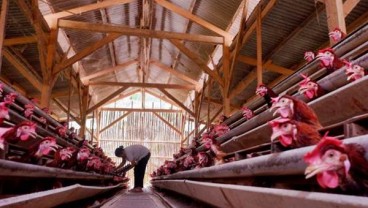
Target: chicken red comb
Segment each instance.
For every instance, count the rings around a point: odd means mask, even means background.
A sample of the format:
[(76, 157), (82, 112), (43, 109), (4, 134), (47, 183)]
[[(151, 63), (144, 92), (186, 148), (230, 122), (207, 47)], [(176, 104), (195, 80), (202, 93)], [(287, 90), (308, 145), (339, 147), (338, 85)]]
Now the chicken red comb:
[(322, 139), (316, 146), (313, 150), (307, 153), (304, 157), (304, 161), (308, 163), (309, 164), (317, 163), (321, 160), (321, 156), (329, 149), (333, 148), (341, 151), (344, 150), (344, 145), (341, 141), (334, 137), (330, 137), (325, 135)]
[(304, 85), (311, 81), (311, 80), (308, 76), (304, 74), (300, 74), (300, 76), (304, 79), (298, 84), (300, 85)]

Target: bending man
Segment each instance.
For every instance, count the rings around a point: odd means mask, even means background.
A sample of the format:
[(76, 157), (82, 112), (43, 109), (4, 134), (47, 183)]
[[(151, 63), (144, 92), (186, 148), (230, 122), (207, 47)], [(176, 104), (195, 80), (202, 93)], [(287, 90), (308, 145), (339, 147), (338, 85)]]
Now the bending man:
[[(150, 157), (150, 151), (145, 146), (141, 145), (132, 145), (125, 148), (122, 146), (118, 147), (115, 151), (115, 155), (118, 157), (122, 157), (122, 161), (121, 164), (117, 167), (116, 172), (125, 172), (134, 167), (134, 188), (129, 191), (134, 192), (142, 192), (144, 178), (146, 166)], [(124, 166), (127, 160), (131, 163), (125, 166)]]

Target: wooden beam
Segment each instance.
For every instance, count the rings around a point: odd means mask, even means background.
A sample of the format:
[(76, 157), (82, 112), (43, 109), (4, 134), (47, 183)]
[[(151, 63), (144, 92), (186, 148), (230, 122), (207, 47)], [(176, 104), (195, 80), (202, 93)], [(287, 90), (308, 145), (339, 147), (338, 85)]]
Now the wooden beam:
[[(326, 13), (327, 18), (328, 28), (329, 31), (333, 31), (335, 28), (339, 28), (342, 32), (346, 34), (346, 28), (344, 12), (343, 7), (343, 0), (324, 0), (324, 2), (326, 6)], [(330, 37), (330, 43), (331, 45), (335, 43), (334, 42)]]
[(17, 70), (21, 75), (31, 83), (31, 85), (41, 92), (42, 88), (42, 84), (35, 75), (33, 75), (29, 69), (14, 56), (8, 49), (4, 48), (2, 51), (4, 56)]
[(80, 15), (83, 13), (100, 9), (128, 3), (135, 1), (133, 0), (106, 0), (104, 1), (98, 1), (98, 2), (94, 4), (90, 4), (71, 9), (66, 10), (61, 12), (50, 14), (44, 16), (45, 20), (48, 22), (62, 18), (68, 17), (76, 15)]
[(8, 7), (9, 3), (8, 0), (2, 0), (2, 3), (0, 12), (0, 71), (1, 73), (2, 61), (2, 51), (4, 43), (5, 32), (6, 22), (7, 16), (6, 18), (8, 11)]
[(175, 13), (180, 15), (214, 32), (224, 37), (225, 41), (225, 45), (230, 46), (230, 45), (232, 41), (233, 37), (229, 32), (225, 31), (218, 27), (210, 23), (199, 17), (188, 11), (165, 0), (156, 0), (154, 1), (163, 7), (174, 12)]
[(115, 82), (96, 82), (92, 81), (88, 84), (92, 86), (98, 85), (117, 86), (135, 87), (146, 88), (154, 88), (165, 89), (163, 88), (170, 89), (178, 89), (191, 90), (195, 90), (196, 88), (196, 86), (192, 85), (185, 85), (171, 84), (167, 84), (149, 83), (133, 83)]
[(150, 62), (155, 65), (161, 69), (166, 71), (182, 80), (183, 80), (192, 84), (196, 86), (199, 86), (199, 82), (195, 80), (187, 75), (179, 71), (167, 66), (159, 61), (157, 60), (151, 60)]
[(10, 46), (17, 45), (30, 44), (37, 43), (37, 39), (36, 35), (31, 35), (33, 36), (28, 36), (12, 38), (4, 39), (4, 46)]
[(125, 94), (121, 94), (116, 97), (117, 98), (112, 99), (105, 103), (105, 105), (107, 105), (117, 101), (121, 99), (123, 99), (127, 97), (137, 93), (138, 92), (140, 92), (140, 89), (136, 89), (132, 91)]
[(258, 85), (262, 83), (263, 83), (262, 77), (263, 73), (263, 64), (262, 57), (263, 53), (262, 46), (262, 19), (261, 12), (262, 11), (258, 10), (258, 17), (256, 21), (257, 21), (256, 34), (257, 55), (257, 83)]
[(255, 70), (253, 70), (242, 80), (233, 88), (231, 92), (229, 98), (231, 99), (233, 98), (245, 89), (250, 83), (256, 79), (257, 75)]
[[(267, 62), (263, 64), (263, 68), (270, 71), (276, 72), (282, 74), (289, 75), (293, 73), (294, 73), (294, 71), (290, 69), (277, 65), (273, 64), (272, 61), (273, 60), (268, 60)], [(253, 66), (257, 66), (257, 59), (248, 56), (240, 55), (237, 58), (237, 60), (249, 65)]]
[(164, 118), (161, 116), (156, 112), (151, 112), (156, 116), (167, 125), (179, 134), (181, 135), (181, 131), (174, 126)]
[(80, 130), (79, 135), (80, 137), (84, 137), (85, 133), (86, 125), (87, 115), (88, 115), (87, 111), (89, 104), (89, 86), (87, 86), (82, 89), (81, 104), (81, 111), (80, 115), (81, 119)]
[(124, 86), (122, 87), (111, 94), (109, 95), (98, 103), (96, 104), (92, 107), (87, 110), (87, 114), (91, 113), (92, 112), (103, 105), (110, 100), (117, 96), (124, 91), (130, 87)]
[(195, 63), (206, 73), (219, 83), (222, 87), (224, 86), (224, 82), (217, 72), (209, 68), (205, 62), (197, 55), (183, 45), (183, 44), (176, 40), (170, 40), (171, 43), (175, 46), (183, 53)]
[(181, 110), (165, 109), (150, 109), (144, 108), (146, 109), (136, 108), (108, 108), (104, 107), (100, 109), (103, 111), (124, 111), (141, 112), (157, 112), (174, 113), (178, 113), (183, 111)]
[(229, 97), (230, 86), (231, 82), (230, 71), (230, 52), (228, 47), (224, 45), (223, 46), (223, 58), (222, 56), (223, 71), (224, 77), (223, 75), (224, 83), (225, 87), (224, 85), (222, 92), (223, 99), (223, 103), (224, 109), (223, 107), (224, 112), (223, 112), (225, 116), (230, 116), (231, 111), (230, 110), (231, 100)]
[(0, 80), (9, 86), (15, 89), (16, 91), (24, 96), (27, 96), (28, 94), (26, 90), (21, 86), (17, 83), (10, 81), (9, 78), (5, 77), (2, 73), (0, 76)]
[(131, 113), (132, 112), (128, 112), (124, 114), (118, 118), (108, 125), (100, 130), (100, 134), (104, 132), (106, 130), (111, 127), (118, 122), (123, 119)]
[(343, 4), (343, 9), (344, 17), (346, 17), (355, 7), (360, 1), (361, 0), (346, 0)]
[(53, 20), (50, 24), (49, 22), (50, 32), (50, 34), (47, 47), (46, 66), (47, 71), (43, 70), (42, 73), (42, 74), (44, 78), (52, 75), (52, 74), (56, 52), (56, 48), (58, 43), (57, 37), (58, 39), (58, 31), (57, 20)]
[(184, 110), (189, 113), (192, 117), (195, 117), (195, 113), (194, 113), (189, 109), (181, 102), (178, 100), (172, 95), (164, 89), (163, 88), (159, 88), (160, 91), (164, 94), (170, 99), (173, 101)]
[(172, 39), (185, 40), (199, 42), (218, 44), (223, 44), (223, 37), (205, 35), (195, 34), (181, 33), (161, 31), (146, 29), (129, 28), (129, 27), (113, 25), (97, 23), (90, 23), (68, 20), (59, 20), (59, 27), (72, 29), (79, 30), (86, 30), (96, 32), (102, 32), (117, 33), (121, 35), (134, 36), (153, 38), (164, 39)]
[[(243, 46), (249, 39), (256, 28), (257, 22), (257, 20), (251, 24), (252, 25), (248, 27), (246, 33), (244, 34), (241, 46)], [(271, 10), (276, 4), (277, 0), (270, 0), (263, 10), (262, 10), (261, 14), (261, 18), (264, 18)], [(258, 4), (257, 8), (260, 9), (261, 5), (262, 4)]]
[(163, 101), (172, 105), (176, 107), (181, 108), (178, 104), (171, 100), (167, 98), (163, 95), (161, 95), (152, 91), (148, 89), (145, 89), (146, 92), (155, 97)]
[(119, 71), (125, 69), (131, 65), (137, 63), (137, 61), (135, 60), (130, 60), (126, 62), (115, 66), (116, 67), (112, 67), (104, 69), (94, 72), (93, 73), (83, 77), (81, 79), (83, 82), (86, 81), (90, 80), (94, 78), (103, 76), (104, 75)]
[(105, 37), (98, 41), (83, 49), (76, 54), (72, 57), (56, 65), (55, 66), (53, 74), (56, 75), (63, 70), (68, 67), (87, 56), (91, 54), (108, 43), (113, 41), (122, 35), (114, 33), (113, 33), (111, 34), (109, 34)]

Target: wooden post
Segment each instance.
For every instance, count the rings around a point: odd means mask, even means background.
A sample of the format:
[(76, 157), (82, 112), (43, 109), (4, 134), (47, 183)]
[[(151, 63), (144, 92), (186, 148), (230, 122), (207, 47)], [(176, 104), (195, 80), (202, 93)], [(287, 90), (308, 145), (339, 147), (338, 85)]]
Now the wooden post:
[(47, 80), (42, 83), (41, 94), (41, 99), (40, 104), (42, 108), (48, 108), (50, 103), (52, 88), (51, 84), (50, 84)]
[[(344, 11), (343, 6), (343, 1), (341, 0), (324, 0), (324, 1), (326, 8), (326, 12), (328, 27), (329, 31), (331, 31), (335, 29), (335, 28), (339, 28), (342, 32), (346, 34), (346, 28)], [(330, 43), (331, 45), (335, 43), (333, 41), (330, 37)]]
[(231, 79), (230, 74), (230, 56), (229, 47), (225, 46), (225, 43), (223, 46), (223, 58), (222, 56), (223, 62), (223, 71), (224, 77), (223, 75), (224, 83), (225, 83), (223, 89), (223, 100), (224, 110), (223, 114), (226, 116), (230, 116), (231, 109), (230, 108), (230, 104), (231, 100), (229, 97), (229, 91)]
[(259, 8), (258, 12), (257, 25), (256, 29), (257, 41), (257, 84), (261, 84), (262, 82), (262, 73), (263, 69), (262, 52), (262, 20), (261, 11)]
[(195, 116), (194, 117), (194, 131), (196, 138), (198, 135), (198, 116), (199, 100), (199, 94), (196, 90), (195, 92), (194, 103), (194, 112)]
[(209, 129), (210, 123), (210, 108), (211, 102), (210, 103), (211, 92), (212, 84), (212, 80), (210, 77), (208, 81), (207, 96), (207, 130)]
[(82, 89), (82, 104), (81, 125), (79, 135), (81, 137), (83, 137), (85, 135), (86, 125), (87, 112), (88, 106), (89, 92), (89, 88), (90, 87), (86, 86)]
[(2, 3), (0, 17), (0, 71), (1, 73), (2, 59), (2, 52), (3, 44), (5, 33), (6, 18), (8, 7), (8, 0), (2, 0)]
[(101, 120), (101, 113), (103, 112), (99, 110), (101, 109), (97, 109), (96, 112), (96, 134), (97, 142), (97, 146), (100, 146), (100, 134), (101, 122), (100, 118)]

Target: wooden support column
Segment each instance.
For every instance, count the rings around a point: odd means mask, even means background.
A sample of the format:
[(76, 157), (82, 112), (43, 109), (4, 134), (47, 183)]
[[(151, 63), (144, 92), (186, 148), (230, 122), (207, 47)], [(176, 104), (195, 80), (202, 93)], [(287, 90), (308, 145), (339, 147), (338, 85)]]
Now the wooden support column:
[(100, 146), (100, 132), (101, 124), (100, 126), (101, 122), (101, 115), (102, 111), (99, 109), (97, 109), (96, 112), (96, 134), (97, 142), (97, 146)]
[[(325, 5), (326, 7), (328, 30), (331, 31), (335, 29), (335, 28), (339, 28), (342, 32), (346, 34), (346, 28), (344, 11), (343, 4), (343, 0), (324, 0)], [(330, 43), (331, 45), (335, 43), (333, 41), (330, 37)]]
[(229, 93), (231, 81), (230, 72), (230, 54), (229, 47), (225, 46), (225, 43), (223, 46), (223, 58), (222, 56), (223, 64), (223, 77), (224, 81), (223, 96), (223, 107), (224, 105), (223, 112), (224, 110), (223, 114), (226, 116), (230, 116), (231, 108), (230, 110), (231, 100), (229, 97)]
[(212, 83), (212, 79), (209, 79), (208, 81), (207, 96), (207, 122), (206, 126), (207, 124), (207, 129), (209, 129), (210, 123), (210, 108), (211, 104), (210, 99), (211, 93)]
[(263, 66), (262, 59), (262, 23), (261, 10), (258, 10), (257, 26), (256, 30), (257, 40), (257, 83), (258, 85), (262, 83), (263, 82), (262, 79)]
[(0, 71), (1, 73), (2, 59), (2, 52), (3, 44), (5, 33), (6, 18), (7, 14), (8, 6), (8, 0), (2, 0), (1, 10), (0, 17)]
[(42, 108), (48, 108), (50, 104), (51, 95), (52, 89), (52, 83), (51, 83), (47, 80), (46, 80), (42, 83), (41, 94), (41, 99), (40, 104)]
[(198, 116), (199, 100), (199, 93), (197, 92), (195, 92), (194, 103), (194, 110), (195, 114), (194, 121), (194, 133), (197, 138), (198, 135)]
[(81, 118), (81, 125), (79, 135), (80, 137), (84, 137), (86, 129), (86, 125), (87, 113), (89, 97), (89, 88), (90, 87), (86, 86), (82, 89), (82, 101)]

